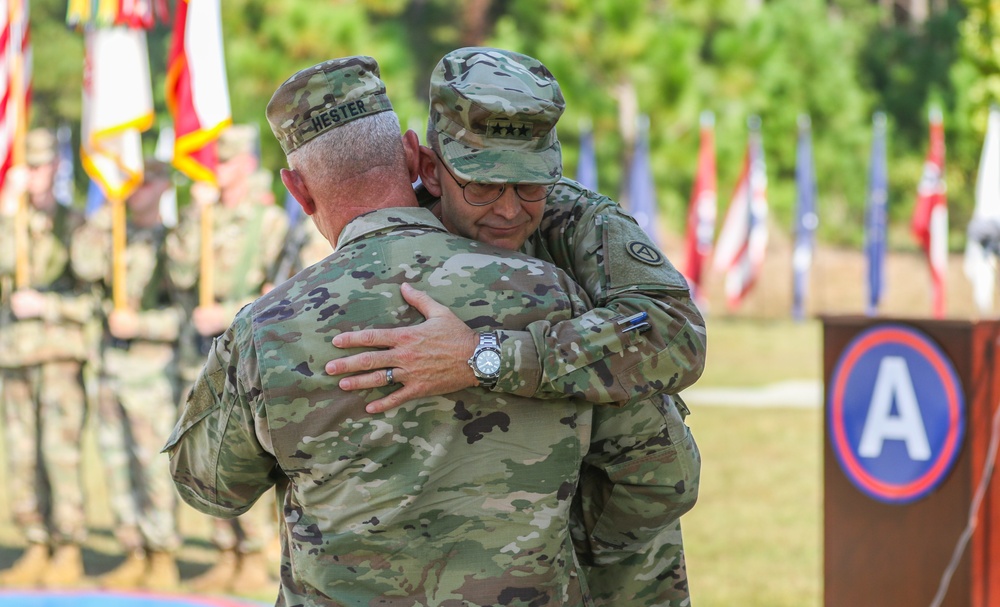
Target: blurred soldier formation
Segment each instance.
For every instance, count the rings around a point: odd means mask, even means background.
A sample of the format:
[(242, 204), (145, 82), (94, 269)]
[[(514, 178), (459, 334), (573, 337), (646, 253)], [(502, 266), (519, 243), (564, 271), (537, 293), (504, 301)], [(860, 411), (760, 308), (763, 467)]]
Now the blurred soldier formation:
[[(170, 479), (167, 458), (159, 453), (176, 420), (178, 406), (203, 364), (206, 344), (227, 325), (240, 307), (260, 295), (273, 280), (284, 250), (286, 215), (273, 204), (272, 181), (256, 161), (257, 129), (237, 124), (223, 132), (219, 140), (219, 188), (196, 186), (191, 204), (177, 229), (168, 230), (160, 220), (160, 196), (174, 185), (169, 165), (147, 158), (143, 184), (126, 200), (125, 305), (117, 308), (113, 300), (112, 205), (106, 204), (86, 219), (71, 206), (58, 205), (52, 193), (56, 162), (56, 138), (46, 129), (31, 130), (26, 139), (26, 168), (13, 168), (3, 190), (0, 212), (0, 370), (9, 503), (28, 548), (9, 569), (0, 572), (0, 587), (76, 587), (175, 589), (180, 585), (176, 554), (182, 542), (177, 520), (178, 497)], [(274, 500), (237, 521), (211, 520), (213, 542), (221, 553), (212, 568), (186, 585), (200, 591), (262, 592), (273, 587), (276, 552)], [(116, 537), (126, 558), (117, 568), (86, 581), (80, 547), (87, 534), (80, 449), (89, 402)], [(206, 304), (197, 300), (201, 209), (213, 204), (214, 299)], [(26, 215), (27, 246), (18, 252), (17, 223)], [(28, 262), (30, 272), (24, 285), (17, 282), (19, 256)], [(289, 274), (300, 262), (284, 263)]]
[[(177, 491), (196, 508), (218, 517), (205, 521), (218, 554), (209, 570), (183, 584), (195, 592), (262, 593), (280, 588), (285, 600), (328, 605), (316, 592), (352, 599), (453, 592), (476, 604), (557, 599), (568, 604), (690, 606), (679, 518), (697, 499), (700, 460), (678, 392), (698, 379), (705, 361), (705, 326), (683, 279), (617, 204), (564, 177), (555, 126), (565, 107), (557, 83), (545, 67), (530, 57), (493, 49), (459, 49), (443, 58), (432, 76), (428, 148), (410, 131), (399, 141), (382, 133), (385, 179), (357, 191), (338, 181), (324, 156), (357, 137), (373, 142), (372, 116), (400, 131), (372, 58), (327, 61), (295, 75), (274, 96), (328, 92), (340, 105), (384, 99), (385, 107), (368, 105), (349, 133), (332, 138), (357, 116), (297, 132), (288, 128), (292, 108), (270, 104), (267, 119), (289, 157), (307, 142), (313, 151), (281, 176), (304, 210), (292, 220), (274, 202), (271, 173), (258, 165), (258, 132), (241, 124), (226, 129), (219, 139), (218, 189), (198, 182), (176, 229), (163, 227), (158, 199), (172, 184), (169, 166), (147, 159), (144, 183), (126, 200), (127, 226), (123, 259), (114, 259), (112, 204), (87, 217), (54, 202), (55, 138), (43, 129), (28, 133), (26, 169), (13, 169), (0, 196), (0, 374), (10, 507), (27, 549), (0, 577), (0, 587), (179, 589)], [(89, 401), (114, 527), (124, 560), (110, 571), (86, 580), (80, 548), (87, 531), (80, 448)], [(397, 472), (407, 478), (459, 483), (441, 493), (459, 499), (461, 485), (481, 487), (479, 497), (448, 517), (411, 490), (342, 461), (403, 443), (414, 447)], [(265, 384), (243, 392), (248, 338), (262, 319), (280, 324), (289, 314), (301, 344), (281, 338), (256, 363)], [(466, 249), (478, 251), (464, 288), (480, 298), (473, 308), (461, 290), (399, 289)], [(384, 267), (380, 278), (363, 283), (365, 242), (387, 242), (415, 253), (407, 239), (432, 234), (403, 275)], [(316, 293), (335, 279), (344, 281), (347, 303), (369, 291), (376, 299), (333, 314), (336, 330), (317, 331), (327, 314)], [(352, 190), (362, 200), (419, 178), (424, 185), (395, 205), (353, 209), (334, 220)], [(354, 447), (340, 454), (335, 441), (289, 421), (306, 415), (305, 401), (330, 410), (332, 431)], [(447, 449), (470, 457), (506, 458), (497, 470), (431, 457), (433, 443), (454, 431), (467, 437)], [(472, 352), (495, 348), (500, 371), (490, 378), (472, 366)], [(492, 296), (513, 290), (539, 294), (533, 312)], [(491, 274), (508, 259), (544, 271), (542, 279), (522, 270), (501, 280)], [(393, 508), (406, 502), (418, 516), (402, 535), (391, 521)], [(124, 303), (114, 296), (115, 263), (125, 264)], [(441, 541), (486, 560), (443, 558)], [(481, 532), (497, 506), (505, 521), (489, 539)], [(247, 417), (223, 424), (222, 398)], [(380, 575), (379, 552), (393, 561), (400, 576)], [(384, 323), (379, 310), (390, 304), (410, 311)], [(347, 356), (363, 345), (383, 346), (378, 357)], [(552, 520), (541, 536), (531, 537), (541, 513)], [(336, 483), (358, 488), (340, 498), (330, 493)], [(660, 257), (629, 254), (636, 242)], [(494, 576), (484, 595), (472, 579)], [(361, 71), (340, 83), (346, 65)], [(556, 458), (554, 446), (553, 441), (571, 449)], [(159, 453), (168, 435), (171, 460)], [(17, 235), (27, 225), (27, 251)], [(531, 470), (547, 470), (542, 486)], [(513, 570), (534, 572), (519, 581)], [(501, 410), (507, 422), (491, 425)]]

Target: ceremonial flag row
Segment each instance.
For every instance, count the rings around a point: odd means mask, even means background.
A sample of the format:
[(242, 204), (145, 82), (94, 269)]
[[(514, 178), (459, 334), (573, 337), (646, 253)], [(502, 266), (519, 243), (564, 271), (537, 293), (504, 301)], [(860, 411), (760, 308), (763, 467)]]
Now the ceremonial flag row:
[[(684, 259), (679, 266), (699, 307), (705, 308), (705, 266), (711, 258), (711, 269), (724, 276), (724, 290), (727, 306), (732, 312), (739, 308), (760, 277), (768, 242), (767, 176), (759, 119), (751, 117), (744, 163), (717, 237), (713, 242), (717, 213), (714, 117), (706, 111), (701, 118), (698, 160), (687, 215), (684, 242)], [(943, 122), (940, 110), (930, 110), (929, 144), (910, 229), (927, 257), (930, 272), (933, 316), (943, 318), (945, 311), (948, 217), (944, 170), (945, 148)], [(981, 220), (994, 235), (991, 247), (969, 238), (964, 269), (973, 285), (977, 305), (983, 313), (992, 309), (1000, 241), (1000, 108), (992, 107), (977, 184), (974, 220)], [(805, 318), (809, 278), (819, 220), (817, 185), (812, 147), (811, 121), (807, 115), (800, 115), (796, 151), (796, 195), (792, 273), (792, 316), (797, 319)], [(866, 312), (876, 315), (885, 289), (885, 270), (888, 186), (885, 113), (874, 113), (864, 224), (864, 248), (867, 264)], [(648, 118), (642, 116), (629, 173), (630, 209), (640, 226), (656, 241), (655, 196), (649, 164)], [(582, 178), (592, 176), (593, 138), (588, 130), (581, 137), (580, 163), (576, 174)]]

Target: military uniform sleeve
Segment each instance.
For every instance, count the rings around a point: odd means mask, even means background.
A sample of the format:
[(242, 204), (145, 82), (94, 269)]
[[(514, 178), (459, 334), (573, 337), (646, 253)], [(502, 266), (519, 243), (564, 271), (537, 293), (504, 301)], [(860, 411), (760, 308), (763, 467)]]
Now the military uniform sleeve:
[[(623, 406), (660, 394), (675, 394), (694, 383), (703, 372), (706, 350), (705, 322), (690, 296), (686, 281), (626, 212), (610, 199), (588, 192), (578, 185), (563, 179), (549, 198), (544, 218), (535, 239), (535, 255), (565, 269), (595, 302), (595, 308), (585, 315), (553, 325), (531, 324), (523, 331), (501, 331), (502, 373), (494, 390), (538, 398), (562, 397), (568, 394), (594, 402)], [(642, 320), (624, 322), (635, 315), (645, 315)]]
[(207, 361), (192, 390), (179, 420), (164, 449), (170, 453), (170, 470), (179, 494), (191, 506), (205, 513), (222, 518), (235, 518), (250, 508), (262, 494), (270, 488), (278, 477), (276, 459), (263, 448), (257, 437), (255, 415), (262, 405), (259, 379), (246, 371), (247, 367), (257, 368), (252, 362), (254, 353), (250, 331), (249, 309), (238, 316), (229, 330), (215, 340)]
[[(585, 458), (578, 492), (574, 498), (571, 527), (575, 548), (585, 566), (613, 567), (634, 554), (643, 552), (662, 534), (671, 532), (679, 518), (693, 507), (697, 499), (700, 475), (700, 453), (680, 413), (677, 397), (655, 396), (648, 402), (639, 402), (620, 409), (598, 408), (594, 410), (594, 424), (590, 450)], [(621, 576), (607, 574), (604, 579), (625, 582), (624, 569)]]

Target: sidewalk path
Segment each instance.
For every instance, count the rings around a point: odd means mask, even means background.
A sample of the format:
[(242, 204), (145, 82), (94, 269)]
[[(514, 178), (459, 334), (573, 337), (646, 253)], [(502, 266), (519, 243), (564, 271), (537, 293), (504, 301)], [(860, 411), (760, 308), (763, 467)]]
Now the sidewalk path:
[(681, 395), (686, 403), (693, 407), (719, 405), (731, 406), (817, 408), (823, 404), (823, 389), (822, 382), (814, 380), (791, 380), (758, 387), (746, 387), (734, 388), (710, 387), (700, 388), (696, 386), (682, 392)]

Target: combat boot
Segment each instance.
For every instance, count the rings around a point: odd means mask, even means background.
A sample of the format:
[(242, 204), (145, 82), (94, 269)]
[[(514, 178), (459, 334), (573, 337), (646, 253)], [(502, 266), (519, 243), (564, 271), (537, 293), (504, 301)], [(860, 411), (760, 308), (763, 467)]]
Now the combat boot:
[(232, 582), (232, 588), (242, 593), (252, 594), (276, 589), (276, 583), (269, 574), (270, 569), (269, 564), (262, 551), (240, 554), (238, 570)]
[(98, 579), (98, 586), (104, 589), (126, 590), (139, 588), (142, 584), (149, 562), (144, 551), (138, 550), (129, 553), (125, 561), (120, 565)]
[(49, 550), (46, 545), (33, 543), (29, 545), (20, 558), (15, 562), (11, 568), (0, 573), (0, 587), (25, 588), (37, 586), (46, 570), (50, 559)]
[(146, 572), (145, 589), (160, 591), (170, 591), (178, 589), (180, 577), (177, 563), (172, 553), (153, 551), (148, 554), (148, 568)]
[(229, 591), (232, 587), (232, 582), (237, 570), (238, 559), (235, 550), (222, 550), (219, 554), (216, 564), (203, 574), (191, 580), (188, 584), (191, 590), (200, 593), (206, 592), (223, 593)]
[(74, 544), (64, 544), (56, 548), (41, 579), (41, 583), (45, 588), (58, 589), (72, 588), (79, 585), (83, 578), (84, 573), (81, 550), (79, 546)]

